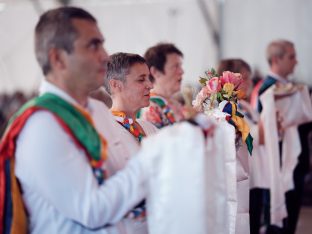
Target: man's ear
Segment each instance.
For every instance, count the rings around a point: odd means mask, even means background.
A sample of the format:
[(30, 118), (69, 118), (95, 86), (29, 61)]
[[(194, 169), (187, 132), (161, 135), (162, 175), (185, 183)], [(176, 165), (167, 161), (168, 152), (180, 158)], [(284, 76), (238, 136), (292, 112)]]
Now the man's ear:
[(157, 79), (162, 73), (163, 75), (163, 73), (153, 66), (150, 67), (150, 71), (151, 75), (155, 78), (153, 79)]
[(59, 70), (63, 70), (66, 66), (66, 56), (68, 56), (68, 54), (63, 50), (62, 50), (55, 48), (51, 48), (49, 51), (48, 55), (50, 63), (52, 70), (54, 69)]
[(272, 64), (277, 64), (280, 58), (281, 57), (276, 56), (272, 56), (271, 60), (272, 62)]
[(112, 80), (109, 80), (110, 90), (111, 88), (111, 93), (121, 92), (122, 91), (122, 87), (123, 85), (122, 81), (114, 79), (110, 79)]

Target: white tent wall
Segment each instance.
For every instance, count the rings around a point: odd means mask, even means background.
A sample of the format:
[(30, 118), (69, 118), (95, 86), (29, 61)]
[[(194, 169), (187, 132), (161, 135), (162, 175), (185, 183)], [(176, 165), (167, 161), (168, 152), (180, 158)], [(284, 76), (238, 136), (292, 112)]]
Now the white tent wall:
[[(284, 38), (294, 41), (297, 49), (299, 64), (296, 70), (295, 79), (312, 85), (312, 80), (308, 78), (312, 72), (312, 66), (308, 65), (312, 58), (312, 27), (308, 25), (311, 20), (312, 0), (206, 0), (72, 0), (70, 4), (82, 7), (90, 11), (98, 20), (99, 25), (106, 39), (105, 46), (109, 53), (114, 53), (120, 51), (143, 54), (146, 48), (160, 41), (173, 42), (184, 52), (184, 83), (197, 84), (198, 77), (207, 69), (216, 65), (219, 57), (241, 57), (264, 73), (268, 70), (265, 58), (265, 47), (270, 40), (278, 38)], [(5, 9), (0, 12), (0, 93), (10, 93), (16, 90), (21, 90), (28, 93), (38, 88), (42, 75), (34, 57), (33, 46), (33, 30), (38, 19), (40, 12), (61, 5), (55, 0), (0, 0), (0, 3), (5, 3)], [(219, 50), (213, 36), (213, 30), (219, 33), (221, 46)], [(207, 13), (211, 21), (207, 23)]]
[[(36, 90), (39, 85), (42, 74), (36, 61), (34, 53), (33, 38), (34, 28), (38, 18), (38, 13), (31, 2), (26, 0), (11, 0), (6, 2), (4, 10), (0, 12), (0, 89), (0, 93), (7, 93), (9, 94), (15, 91), (22, 91), (28, 94)], [(54, 2), (46, 1), (46, 6), (52, 7), (57, 5)]]
[(240, 57), (248, 61), (254, 68), (258, 68), (265, 76), (268, 70), (268, 66), (265, 53), (266, 47), (270, 41), (277, 39), (287, 39), (294, 42), (296, 47), (298, 64), (292, 79), (299, 82), (303, 82), (312, 86), (312, 68), (311, 64), (312, 58), (312, 29), (311, 25), (312, 19), (312, 0), (263, 0), (259, 1), (255, 0), (225, 0), (223, 10), (222, 43), (223, 52), (222, 57)]
[[(209, 66), (217, 61), (217, 52), (209, 33), (209, 29), (205, 23), (200, 6), (196, 0), (163, 0), (145, 1), (117, 0), (113, 1), (107, 0), (91, 0), (89, 1), (77, 0), (70, 3), (73, 5), (83, 7), (92, 13), (97, 19), (100, 27), (106, 39), (105, 46), (109, 53), (114, 53), (119, 51), (137, 53), (142, 55), (147, 48), (161, 41), (174, 43), (184, 52), (185, 83), (195, 83), (199, 75)], [(59, 5), (57, 2), (44, 0), (40, 1), (13, 0), (7, 3), (7, 9), (0, 13), (0, 21), (2, 34), (7, 35), (1, 39), (0, 78), (1, 83), (0, 88), (0, 93), (9, 93), (17, 90), (21, 90), (29, 93), (37, 88), (42, 78), (41, 72), (34, 57), (33, 48), (33, 30), (38, 17), (38, 12), (35, 11), (34, 2), (38, 2), (37, 9), (45, 10)]]
[[(205, 23), (198, 1), (194, 0), (139, 1), (131, 1), (93, 1), (95, 4), (86, 4), (85, 7), (97, 17), (100, 26), (106, 38), (106, 47), (110, 53), (121, 52), (119, 51), (137, 53), (143, 55), (147, 48), (159, 42), (173, 42), (179, 47), (184, 54), (184, 67), (185, 72), (184, 79), (185, 83), (193, 83), (197, 82), (198, 76), (212, 63), (217, 62), (217, 53), (210, 35), (209, 29)], [(81, 6), (85, 1), (79, 1)]]

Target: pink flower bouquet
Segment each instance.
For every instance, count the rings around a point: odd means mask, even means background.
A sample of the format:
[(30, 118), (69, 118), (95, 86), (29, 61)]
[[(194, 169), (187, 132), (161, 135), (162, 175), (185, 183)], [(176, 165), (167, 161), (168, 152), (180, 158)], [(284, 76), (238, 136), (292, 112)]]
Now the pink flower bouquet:
[(244, 98), (244, 92), (239, 88), (243, 81), (240, 73), (235, 73), (228, 71), (223, 72), (222, 76), (220, 76), (216, 73), (214, 69), (210, 69), (212, 70), (205, 72), (205, 77), (200, 77), (200, 82), (203, 86), (201, 90), (194, 101), (193, 100), (193, 105), (197, 110), (202, 111), (204, 107), (202, 105), (209, 102), (210, 106), (209, 108), (211, 109), (215, 108), (215, 100), (219, 103), (225, 100), (234, 102), (236, 103), (238, 99)]
[(223, 73), (220, 77), (213, 68), (210, 70), (205, 72), (205, 77), (200, 77), (199, 81), (203, 87), (197, 95), (195, 99), (192, 103), (194, 108), (198, 111), (204, 112), (217, 118), (224, 119), (234, 126), (237, 131), (242, 137), (243, 141), (246, 142), (248, 149), (251, 155), (252, 149), (252, 138), (249, 132), (249, 127), (245, 121), (242, 114), (237, 111), (237, 101), (245, 96), (244, 92), (240, 87), (243, 81), (242, 77), (240, 73), (235, 73), (228, 71), (223, 72)]

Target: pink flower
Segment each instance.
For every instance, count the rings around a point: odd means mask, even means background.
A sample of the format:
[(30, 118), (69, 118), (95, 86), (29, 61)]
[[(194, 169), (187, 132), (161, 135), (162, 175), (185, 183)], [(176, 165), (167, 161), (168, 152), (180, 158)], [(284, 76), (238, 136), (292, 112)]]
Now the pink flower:
[(208, 98), (209, 97), (211, 93), (208, 87), (206, 86), (204, 86), (200, 91), (199, 93), (201, 97), (202, 96), (204, 98)]
[(210, 95), (210, 94), (206, 87), (203, 87), (200, 91), (196, 97), (196, 99), (199, 103), (203, 103)]
[(221, 77), (221, 82), (222, 86), (226, 83), (230, 83), (234, 85), (235, 89), (237, 89), (239, 87), (243, 80), (241, 74), (239, 73), (234, 73), (229, 71), (225, 71), (225, 73), (224, 71)]
[(205, 86), (210, 94), (216, 93), (220, 91), (221, 90), (221, 86), (220, 79), (218, 77), (214, 77), (212, 78), (206, 82), (206, 86)]
[(207, 87), (205, 86), (204, 86), (197, 95), (195, 99), (192, 103), (193, 107), (198, 111), (202, 111), (202, 105), (204, 101), (208, 98), (209, 98), (210, 94), (210, 93)]

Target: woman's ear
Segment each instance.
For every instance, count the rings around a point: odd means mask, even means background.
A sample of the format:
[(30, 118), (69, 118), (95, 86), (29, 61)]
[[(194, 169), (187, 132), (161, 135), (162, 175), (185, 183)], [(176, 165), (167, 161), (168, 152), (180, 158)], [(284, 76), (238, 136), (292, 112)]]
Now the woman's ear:
[(117, 92), (121, 92), (122, 90), (122, 85), (123, 85), (122, 81), (114, 79), (110, 79), (109, 82), (110, 87), (112, 95), (113, 94)]

